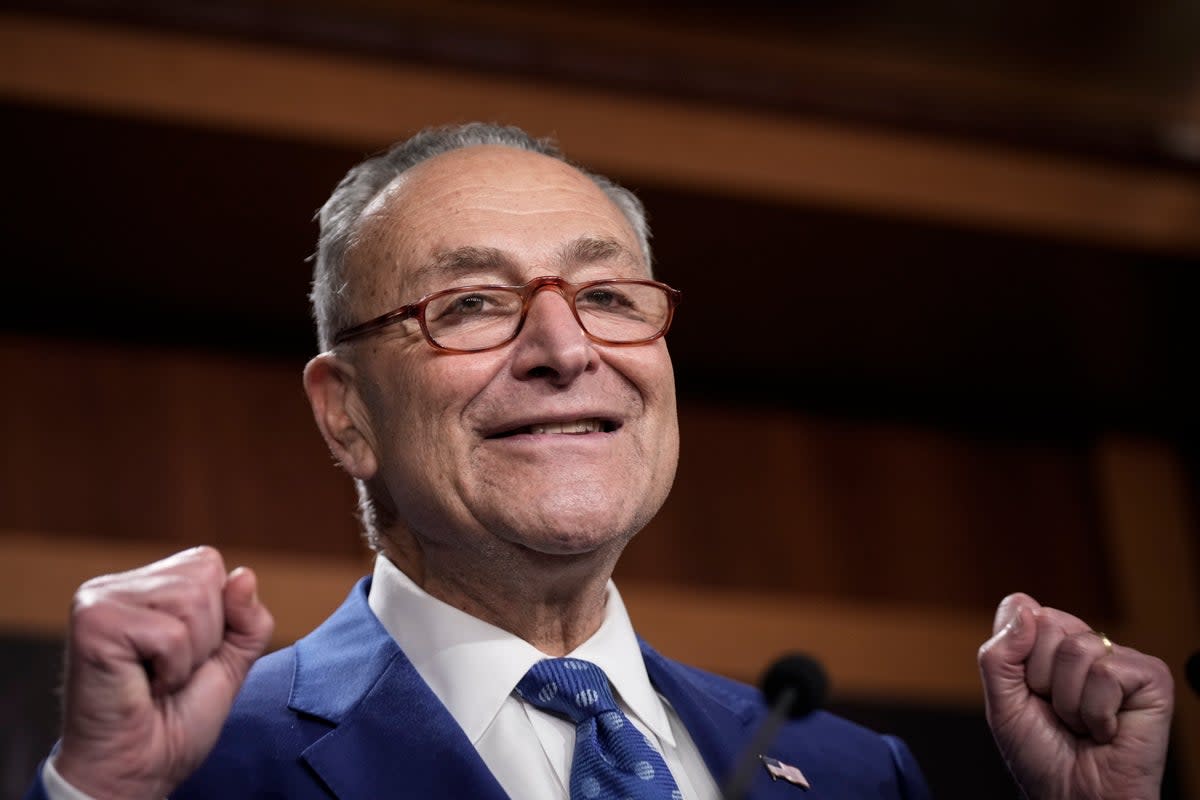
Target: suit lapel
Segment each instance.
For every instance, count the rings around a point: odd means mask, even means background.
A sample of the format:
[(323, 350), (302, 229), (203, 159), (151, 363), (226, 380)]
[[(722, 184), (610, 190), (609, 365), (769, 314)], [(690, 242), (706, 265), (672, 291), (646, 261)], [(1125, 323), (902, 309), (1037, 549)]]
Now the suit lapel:
[(502, 800), (507, 797), (459, 726), (376, 619), (365, 602), (369, 581), (363, 580), (330, 620), (296, 644), (297, 657), (289, 708), (327, 720), (336, 726), (304, 751), (302, 757), (336, 797), (344, 799), (383, 797), (466, 797)]
[[(375, 617), (365, 602), (370, 581), (363, 579), (342, 606), (322, 626), (296, 644), (296, 663), (289, 709), (328, 721), (334, 729), (311, 744), (301, 756), (333, 795), (343, 800), (380, 797), (469, 797), (481, 800), (505, 800), (507, 796), (463, 732)], [(718, 786), (725, 781), (753, 735), (761, 710), (742, 698), (729, 695), (641, 642), (642, 653), (652, 685), (668, 700), (690, 734)], [(753, 796), (798, 797), (797, 793), (758, 781)]]
[(737, 698), (718, 696), (711, 686), (701, 684), (681, 665), (663, 657), (643, 641), (639, 640), (649, 676), (656, 689), (669, 701), (696, 745), (719, 787), (728, 779), (737, 759), (748, 745), (754, 732), (756, 707)]
[[(764, 710), (756, 704), (724, 692), (718, 684), (701, 677), (689, 668), (663, 657), (643, 641), (639, 640), (649, 676), (656, 689), (669, 701), (695, 743), (718, 787), (724, 787), (739, 759), (744, 755), (765, 716)], [(756, 765), (755, 775), (747, 797), (756, 800), (818, 800), (829, 796), (823, 793), (824, 786), (806, 792), (785, 781), (771, 781), (762, 765)]]

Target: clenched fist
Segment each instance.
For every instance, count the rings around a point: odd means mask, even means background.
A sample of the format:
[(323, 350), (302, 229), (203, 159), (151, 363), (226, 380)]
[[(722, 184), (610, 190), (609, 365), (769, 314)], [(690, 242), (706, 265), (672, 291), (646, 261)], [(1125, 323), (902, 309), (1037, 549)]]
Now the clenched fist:
[(54, 766), (66, 781), (94, 798), (163, 798), (201, 763), (212, 747), (249, 668), (266, 648), (274, 626), (271, 615), (258, 599), (256, 576), (244, 567), (227, 574), (221, 555), (213, 548), (198, 547), (132, 571), (93, 579), (81, 586), (74, 599), (68, 643), (63, 736)]
[(988, 721), (1003, 758), (1028, 797), (1043, 800), (1157, 800), (1160, 794), (1173, 706), (1173, 680), (1163, 661), (1107, 640), (1074, 615), (1041, 605), (1026, 594), (1013, 594), (1000, 603), (994, 623), (994, 635), (980, 648), (979, 661), (983, 679)]

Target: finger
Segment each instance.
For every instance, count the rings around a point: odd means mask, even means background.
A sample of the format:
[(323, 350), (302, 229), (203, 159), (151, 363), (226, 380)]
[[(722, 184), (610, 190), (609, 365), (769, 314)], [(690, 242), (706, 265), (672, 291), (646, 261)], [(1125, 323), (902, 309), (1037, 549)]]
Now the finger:
[(184, 589), (177, 595), (185, 600), (191, 600), (187, 610), (202, 610), (206, 612), (204, 622), (214, 625), (217, 640), (223, 627), (223, 616), (221, 595), (227, 576), (224, 560), (220, 552), (211, 546), (198, 546), (169, 557), (155, 565), (136, 570), (135, 574), (141, 573), (154, 575), (173, 576), (178, 581), (174, 585)]
[[(230, 573), (223, 592), (227, 625), (223, 642), (215, 654), (196, 671), (181, 695), (181, 707), (187, 707), (192, 715), (187, 723), (200, 730), (218, 730), (251, 666), (267, 647), (274, 625), (271, 615), (258, 597), (256, 575), (249, 569), (239, 568)], [(203, 698), (203, 702), (192, 702), (193, 698)]]
[(133, 570), (133, 574), (149, 572), (176, 572), (182, 574), (193, 574), (198, 570), (203, 571), (215, 566), (217, 572), (224, 573), (224, 563), (222, 555), (216, 548), (206, 545), (200, 545), (176, 553), (158, 561)]
[(125, 572), (103, 575), (89, 580), (86, 585), (101, 588), (115, 586), (122, 588), (136, 585), (138, 579), (166, 575), (192, 576), (215, 573), (220, 575), (223, 584), (224, 566), (222, 555), (213, 547), (202, 545), (178, 552), (158, 561)]
[[(192, 649), (191, 633), (185, 624), (172, 615), (158, 614), (151, 618), (152, 613), (147, 615), (147, 623), (142, 627), (132, 627), (127, 634), (129, 641), (140, 656), (152, 694), (159, 696), (173, 693), (186, 684), (195, 669), (195, 655)], [(130, 622), (136, 614), (130, 614)]]
[(1029, 693), (1025, 675), (1027, 657), (1034, 645), (1037, 633), (1033, 618), (1033, 610), (1017, 602), (1009, 604), (1010, 617), (994, 636), (980, 647), (978, 659), (984, 690), (986, 708), (989, 721), (993, 726), (1001, 725), (1024, 705)]
[(1091, 629), (1086, 623), (1070, 614), (1048, 607), (1038, 608), (1035, 618), (1037, 630), (1037, 642), (1030, 654), (1028, 662), (1027, 680), (1032, 691), (1047, 699), (1051, 697), (1055, 661), (1060, 645), (1067, 636), (1086, 632)]
[(1090, 664), (1081, 690), (1079, 704), (1079, 718), (1086, 732), (1098, 743), (1107, 744), (1116, 737), (1119, 726), (1117, 715), (1121, 707), (1125, 694), (1120, 677), (1122, 662), (1128, 656), (1117, 654), (1114, 649), (1114, 654), (1097, 659)]
[(1036, 636), (1032, 614), (1040, 606), (1035, 599), (1024, 593), (1012, 593), (999, 602), (993, 623), (993, 636), (979, 648), (978, 660), (985, 691), (985, 700), (990, 710), (994, 702), (1013, 701), (1024, 698), (1028, 691), (1025, 679), (1025, 663)]
[[(198, 630), (197, 641), (211, 642), (214, 650), (221, 638), (224, 625), (221, 596), (227, 577), (224, 559), (217, 549), (207, 546), (199, 546), (174, 555), (152, 565), (133, 571), (132, 575), (142, 578), (148, 584), (134, 583), (136, 588), (143, 588), (151, 606), (164, 608)], [(152, 582), (157, 582), (156, 586), (147, 585)]]
[(192, 672), (191, 638), (184, 624), (174, 616), (138, 605), (130, 605), (108, 598), (77, 608), (72, 621), (70, 668), (73, 673), (84, 674), (87, 685), (93, 686), (120, 710), (131, 708), (145, 692), (160, 693), (174, 690), (185, 683)]
[(194, 577), (174, 575), (147, 576), (139, 580), (136, 591), (124, 590), (119, 595), (128, 605), (142, 604), (146, 607), (169, 615), (180, 621), (189, 636), (194, 668), (198, 667), (216, 651), (222, 641), (225, 625), (221, 597), (224, 581), (224, 574), (214, 579), (211, 575)]
[(234, 674), (241, 680), (255, 660), (265, 651), (274, 628), (273, 618), (258, 596), (257, 577), (253, 571), (244, 567), (240, 567), (232, 572), (224, 588), (223, 597), (226, 626), (223, 643), (217, 655), (229, 662)]
[(117, 599), (129, 605), (139, 605), (163, 611), (180, 619), (191, 634), (192, 667), (197, 667), (215, 652), (223, 639), (224, 627), (222, 592), (226, 578), (223, 559), (218, 551), (210, 547), (196, 547), (154, 563), (128, 572), (105, 576), (88, 582), (83, 589)]
[(993, 621), (992, 635), (997, 634), (1009, 624), (1014, 617), (1016, 610), (1020, 607), (1031, 609), (1037, 609), (1041, 607), (1035, 599), (1025, 593), (1017, 592), (1006, 596), (998, 605)]
[(1080, 714), (1085, 685), (1096, 663), (1109, 658), (1109, 652), (1100, 636), (1090, 630), (1083, 632), (1066, 635), (1062, 638), (1054, 655), (1050, 680), (1050, 701), (1057, 715), (1075, 734), (1084, 735), (1089, 733), (1089, 727)]

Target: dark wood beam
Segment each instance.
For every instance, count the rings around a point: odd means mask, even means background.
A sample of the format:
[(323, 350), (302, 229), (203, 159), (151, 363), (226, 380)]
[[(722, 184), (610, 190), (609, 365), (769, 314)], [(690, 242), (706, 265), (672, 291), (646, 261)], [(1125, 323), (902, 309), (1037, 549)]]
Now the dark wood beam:
[(569, 153), (593, 167), (648, 182), (841, 209), (1167, 251), (1200, 252), (1200, 179), (1168, 171), (1119, 165), (921, 135), (520, 80), (194, 36), (174, 35), (8, 14), (0, 18), (0, 98), (141, 116), (375, 149), (429, 122), (484, 118), (520, 124), (538, 134), (557, 134)]

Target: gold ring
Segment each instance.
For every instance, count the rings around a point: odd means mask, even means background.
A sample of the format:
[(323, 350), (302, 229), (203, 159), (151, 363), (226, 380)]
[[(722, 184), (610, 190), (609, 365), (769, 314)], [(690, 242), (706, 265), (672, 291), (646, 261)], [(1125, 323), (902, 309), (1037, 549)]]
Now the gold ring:
[(1092, 630), (1091, 632), (1098, 636), (1105, 648), (1107, 655), (1113, 655), (1114, 649), (1113, 643), (1104, 632)]

